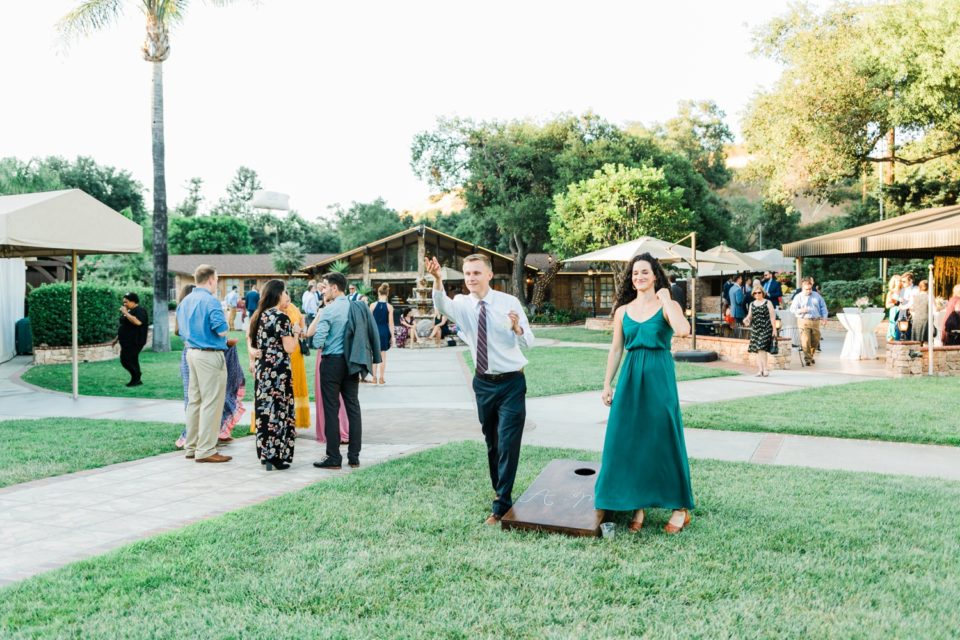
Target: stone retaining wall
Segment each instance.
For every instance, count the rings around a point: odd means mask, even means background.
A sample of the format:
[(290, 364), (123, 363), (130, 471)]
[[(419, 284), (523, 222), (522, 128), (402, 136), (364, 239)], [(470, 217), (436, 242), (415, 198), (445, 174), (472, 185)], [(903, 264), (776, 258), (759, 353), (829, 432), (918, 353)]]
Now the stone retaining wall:
[(593, 317), (585, 319), (585, 328), (592, 330), (612, 330), (613, 322), (611, 317)]
[[(70, 347), (41, 347), (35, 346), (33, 350), (33, 361), (34, 365), (63, 364), (72, 363), (72, 352)], [(94, 362), (114, 359), (119, 356), (119, 345), (115, 346), (109, 343), (92, 345), (79, 345), (78, 350), (78, 362)]]
[[(748, 352), (749, 340), (697, 335), (697, 349), (714, 351), (718, 353), (719, 360), (747, 365), (756, 365), (756, 355)], [(789, 338), (780, 337), (778, 342), (779, 354), (768, 356), (768, 364), (771, 369), (789, 369), (791, 356), (791, 342)], [(672, 351), (688, 350), (692, 349), (692, 341), (690, 336), (682, 337), (673, 336)]]
[[(893, 377), (904, 377), (926, 375), (929, 367), (929, 347), (921, 347), (921, 342), (911, 341), (897, 341), (886, 343), (886, 372)], [(934, 375), (941, 376), (960, 376), (960, 346), (948, 346), (946, 347), (934, 347), (933, 352)]]

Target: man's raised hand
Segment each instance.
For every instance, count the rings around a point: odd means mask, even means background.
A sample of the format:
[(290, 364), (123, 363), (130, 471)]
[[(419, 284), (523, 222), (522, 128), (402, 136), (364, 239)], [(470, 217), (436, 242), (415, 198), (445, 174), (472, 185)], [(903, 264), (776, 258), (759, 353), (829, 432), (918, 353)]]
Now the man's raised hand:
[(425, 271), (436, 279), (441, 279), (441, 266), (438, 261), (435, 257), (425, 259)]

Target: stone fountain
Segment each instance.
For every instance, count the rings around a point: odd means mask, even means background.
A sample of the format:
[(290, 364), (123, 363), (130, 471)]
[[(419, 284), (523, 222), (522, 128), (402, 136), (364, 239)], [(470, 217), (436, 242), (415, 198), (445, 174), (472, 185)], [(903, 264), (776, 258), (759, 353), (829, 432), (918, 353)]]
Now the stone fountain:
[(414, 313), (413, 323), (415, 328), (417, 339), (409, 341), (408, 347), (413, 349), (424, 348), (431, 348), (443, 346), (444, 342), (429, 339), (434, 326), (434, 306), (432, 300), (432, 286), (424, 276), (417, 281), (417, 285), (414, 289), (414, 296), (407, 299), (407, 303), (413, 307)]

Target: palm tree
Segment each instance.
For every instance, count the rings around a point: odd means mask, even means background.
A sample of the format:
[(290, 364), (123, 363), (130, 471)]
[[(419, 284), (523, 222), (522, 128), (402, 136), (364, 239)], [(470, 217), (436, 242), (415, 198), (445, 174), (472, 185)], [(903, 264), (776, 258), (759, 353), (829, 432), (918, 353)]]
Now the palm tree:
[[(146, 18), (146, 36), (142, 50), (143, 59), (152, 64), (152, 156), (154, 173), (153, 242), (154, 271), (153, 276), (154, 300), (154, 316), (153, 351), (170, 351), (169, 323), (159, 320), (167, 317), (168, 293), (167, 209), (165, 179), (162, 64), (170, 55), (169, 35), (171, 27), (180, 21), (188, 4), (188, 0), (83, 0), (78, 7), (62, 18), (56, 27), (66, 41), (98, 31), (118, 19), (128, 4), (136, 5)], [(229, 4), (232, 0), (206, 0), (211, 4), (219, 6)]]

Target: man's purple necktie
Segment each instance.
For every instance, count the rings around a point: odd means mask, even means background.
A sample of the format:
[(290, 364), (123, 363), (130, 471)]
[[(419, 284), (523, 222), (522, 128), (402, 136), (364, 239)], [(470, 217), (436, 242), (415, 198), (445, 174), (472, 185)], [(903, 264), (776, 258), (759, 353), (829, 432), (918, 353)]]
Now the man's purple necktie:
[(487, 323), (486, 304), (484, 300), (479, 302), (480, 309), (478, 323), (477, 351), (476, 355), (477, 367), (477, 372), (482, 373), (486, 373), (488, 368), (487, 333)]

